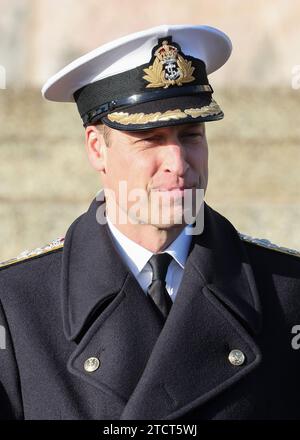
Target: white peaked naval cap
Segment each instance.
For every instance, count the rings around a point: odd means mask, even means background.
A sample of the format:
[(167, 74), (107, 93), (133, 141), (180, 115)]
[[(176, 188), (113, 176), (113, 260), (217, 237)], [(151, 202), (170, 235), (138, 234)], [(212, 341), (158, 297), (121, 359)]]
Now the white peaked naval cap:
[(221, 67), (228, 59), (231, 53), (232, 47), (229, 37), (218, 29), (208, 26), (180, 25), (162, 25), (123, 37), (101, 46), (73, 61), (49, 79), (42, 88), (42, 94), (46, 99), (61, 102), (76, 102), (84, 126), (101, 122), (119, 130), (138, 130), (192, 122), (216, 120), (223, 118), (223, 113), (217, 103), (212, 98), (213, 90), (206, 77)]

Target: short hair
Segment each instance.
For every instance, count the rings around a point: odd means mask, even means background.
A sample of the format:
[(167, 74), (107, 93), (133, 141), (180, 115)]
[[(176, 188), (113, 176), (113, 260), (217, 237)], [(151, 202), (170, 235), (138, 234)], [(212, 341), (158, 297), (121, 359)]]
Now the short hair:
[(100, 122), (100, 123), (95, 124), (100, 133), (102, 134), (107, 147), (109, 146), (110, 142), (110, 131), (111, 129), (106, 125)]

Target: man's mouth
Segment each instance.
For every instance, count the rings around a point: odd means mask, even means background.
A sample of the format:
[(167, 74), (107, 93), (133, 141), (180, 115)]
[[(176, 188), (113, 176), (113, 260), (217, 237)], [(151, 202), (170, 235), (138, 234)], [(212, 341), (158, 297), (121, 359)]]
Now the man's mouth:
[(170, 187), (166, 187), (154, 188), (153, 191), (166, 192), (183, 192), (190, 189), (194, 189), (197, 187), (193, 186), (174, 186)]
[(188, 196), (189, 191), (193, 191), (195, 188), (195, 186), (190, 187), (184, 186), (174, 186), (172, 187), (165, 187), (157, 188), (153, 189), (153, 192), (160, 196), (164, 198), (171, 199), (182, 199)]

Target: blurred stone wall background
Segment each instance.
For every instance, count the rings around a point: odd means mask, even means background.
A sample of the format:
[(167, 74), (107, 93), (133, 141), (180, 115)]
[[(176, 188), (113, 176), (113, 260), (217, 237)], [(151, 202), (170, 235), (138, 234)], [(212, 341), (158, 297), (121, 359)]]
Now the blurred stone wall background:
[(50, 103), (42, 99), (40, 89), (47, 78), (78, 56), (110, 40), (144, 28), (166, 23), (181, 24), (188, 23), (213, 25), (220, 28), (232, 38), (233, 52), (227, 64), (210, 78), (217, 99), (225, 113), (225, 120), (206, 124), (210, 149), (210, 176), (207, 202), (226, 216), (240, 231), (254, 236), (266, 238), (281, 245), (300, 249), (299, 215), (300, 211), (300, 132), (299, 117), (300, 91), (295, 80), (295, 72), (300, 64), (299, 36), (300, 3), (295, 0), (176, 0), (128, 1), (77, 0), (0, 0), (0, 65), (4, 67), (6, 75), (6, 88), (0, 91), (0, 261), (11, 257), (26, 249), (32, 249), (64, 235), (70, 223), (87, 208), (91, 200), (100, 187), (100, 179), (89, 166), (84, 149), (84, 134), (79, 116), (73, 104)]

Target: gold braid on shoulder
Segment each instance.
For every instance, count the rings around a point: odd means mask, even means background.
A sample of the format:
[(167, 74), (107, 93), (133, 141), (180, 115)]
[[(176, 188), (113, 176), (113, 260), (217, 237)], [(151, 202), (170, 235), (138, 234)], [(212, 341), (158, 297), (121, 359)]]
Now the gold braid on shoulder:
[(284, 247), (279, 246), (273, 243), (266, 239), (262, 239), (254, 238), (250, 236), (240, 233), (239, 234), (240, 238), (244, 241), (275, 251), (300, 257), (300, 251)]
[(24, 251), (16, 257), (13, 258), (3, 262), (0, 262), (0, 268), (3, 267), (9, 266), (16, 263), (35, 257), (39, 255), (48, 253), (54, 251), (63, 247), (64, 243), (64, 238), (59, 238), (54, 240), (48, 244), (42, 247), (31, 250), (26, 250)]

